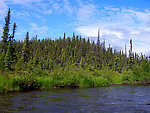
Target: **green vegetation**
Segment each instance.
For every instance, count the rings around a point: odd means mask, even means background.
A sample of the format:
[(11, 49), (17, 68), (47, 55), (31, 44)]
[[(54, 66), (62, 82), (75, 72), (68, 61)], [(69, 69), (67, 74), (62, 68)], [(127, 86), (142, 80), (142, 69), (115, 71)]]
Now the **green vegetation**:
[(140, 56), (137, 54), (132, 52), (132, 40), (130, 40), (130, 44), (129, 57), (127, 57), (126, 45), (125, 48), (125, 53), (121, 50), (118, 52), (110, 46), (107, 49), (105, 46), (105, 42), (100, 42), (98, 33), (98, 39), (96, 44), (94, 41), (90, 43), (90, 40), (76, 36), (73, 32), (73, 38), (67, 37), (64, 32), (64, 37), (55, 40), (47, 39), (37, 39), (37, 36), (29, 40), (29, 32), (26, 33), (25, 41), (15, 41), (14, 37), (16, 28), (16, 22), (13, 26), (13, 31), (12, 35), (9, 34), (10, 14), (10, 8), (5, 19), (5, 24), (1, 42), (0, 43), (0, 92), (16, 91), (37, 89), (42, 88), (69, 87), (96, 87), (113, 85), (122, 84), (126, 84), (149, 83), (150, 79), (150, 62), (148, 58), (141, 54)]
[[(75, 65), (71, 65), (65, 68), (63, 67), (59, 67), (51, 70), (44, 70), (34, 69), (31, 71), (21, 71), (5, 72), (0, 74), (0, 92), (2, 93), (10, 91), (20, 91), (27, 90), (51, 88), (62, 87), (82, 87), (80, 88), (87, 87), (98, 87), (114, 85), (129, 84), (139, 84), (145, 82), (145, 85), (147, 81), (149, 84), (150, 77), (145, 70), (144, 67), (140, 67), (139, 71), (136, 71), (136, 72), (131, 70), (125, 71), (121, 72), (123, 73), (116, 72), (118, 71), (113, 71), (109, 69), (97, 70), (98, 69), (92, 70), (91, 71), (88, 67), (82, 68), (76, 68), (76, 66)], [(141, 73), (139, 76), (137, 73)], [(137, 70), (137, 66), (136, 69)]]

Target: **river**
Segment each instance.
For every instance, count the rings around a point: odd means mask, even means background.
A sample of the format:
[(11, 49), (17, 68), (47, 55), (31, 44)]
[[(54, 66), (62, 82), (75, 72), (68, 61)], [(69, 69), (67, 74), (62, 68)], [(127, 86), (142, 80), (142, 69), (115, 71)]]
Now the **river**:
[(13, 93), (4, 94), (0, 94), (0, 113), (28, 113), (26, 112), (33, 113), (49, 113), (53, 112), (66, 113), (150, 113), (150, 86), (112, 86), (112, 87), (90, 88), (78, 88), (76, 89), (62, 88), (46, 90), (40, 90), (23, 92)]

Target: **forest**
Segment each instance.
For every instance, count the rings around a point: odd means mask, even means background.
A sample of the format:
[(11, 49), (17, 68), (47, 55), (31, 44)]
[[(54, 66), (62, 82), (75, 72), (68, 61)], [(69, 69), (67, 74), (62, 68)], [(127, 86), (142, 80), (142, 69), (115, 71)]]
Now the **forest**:
[(0, 93), (15, 91), (20, 91), (38, 89), (68, 87), (95, 87), (115, 85), (119, 85), (126, 84), (124, 85), (133, 84), (150, 84), (150, 62), (149, 57), (142, 54), (137, 54), (132, 51), (132, 38), (129, 43), (130, 49), (127, 54), (126, 44), (124, 50), (117, 51), (110, 46), (108, 47), (105, 46), (105, 41), (101, 42), (100, 41), (99, 29), (98, 32), (97, 42), (84, 38), (80, 36), (77, 36), (73, 33), (72, 37), (66, 37), (64, 32), (64, 36), (57, 39), (53, 40), (49, 38), (45, 39), (37, 39), (37, 36), (30, 38), (28, 31), (25, 35), (25, 39), (17, 41), (15, 39), (15, 33), (17, 29), (17, 24), (14, 22), (13, 27), (12, 34), (10, 34), (10, 23), (11, 13), (10, 8), (5, 18), (5, 24), (3, 28), (3, 33), (1, 37), (0, 46)]

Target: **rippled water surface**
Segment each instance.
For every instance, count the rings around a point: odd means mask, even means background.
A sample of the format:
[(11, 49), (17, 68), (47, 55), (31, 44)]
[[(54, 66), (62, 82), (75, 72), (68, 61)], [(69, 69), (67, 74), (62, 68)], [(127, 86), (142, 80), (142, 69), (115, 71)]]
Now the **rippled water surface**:
[(0, 113), (5, 113), (9, 112), (16, 113), (25, 113), (27, 112), (32, 113), (36, 113), (40, 112), (45, 113), (57, 112), (62, 113), (86, 113), (84, 112), (91, 113), (91, 112), (98, 113), (129, 113), (150, 113), (150, 86), (115, 86), (113, 87), (92, 88), (78, 89), (60, 89), (42, 90), (26, 92), (17, 93), (1, 94), (0, 97)]

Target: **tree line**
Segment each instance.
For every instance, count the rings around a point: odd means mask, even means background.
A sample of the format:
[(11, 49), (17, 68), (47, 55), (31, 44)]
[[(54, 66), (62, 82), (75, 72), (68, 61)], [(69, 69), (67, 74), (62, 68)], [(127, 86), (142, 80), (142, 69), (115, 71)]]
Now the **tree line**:
[(74, 32), (72, 37), (66, 37), (66, 34), (61, 38), (53, 40), (49, 38), (47, 39), (37, 39), (37, 36), (31, 39), (29, 39), (29, 32), (27, 32), (24, 41), (18, 40), (20, 41), (16, 41), (14, 37), (15, 37), (15, 33), (17, 26), (15, 22), (13, 25), (13, 29), (12, 34), (9, 34), (10, 30), (10, 14), (11, 12), (9, 8), (6, 18), (5, 16), (5, 24), (3, 28), (3, 33), (1, 37), (0, 48), (0, 70), (3, 71), (23, 70), (27, 70), (32, 71), (34, 68), (42, 70), (50, 70), (54, 69), (58, 67), (67, 67), (71, 65), (75, 65), (77, 69), (78, 68), (89, 68), (89, 70), (101, 70), (105, 68), (109, 68), (110, 70), (117, 71), (121, 73), (122, 71), (131, 69), (131, 70), (135, 67), (139, 67), (144, 62), (146, 62), (149, 66), (149, 62), (148, 57), (144, 57), (144, 55), (137, 55), (139, 54), (133, 52), (132, 49), (132, 38), (130, 41), (130, 45), (129, 56), (127, 55), (126, 44), (125, 47), (125, 51), (124, 53), (121, 49), (119, 52), (113, 49), (110, 45), (107, 49), (104, 42), (106, 41), (100, 42), (100, 38), (99, 31), (98, 29), (98, 38), (96, 43), (88, 38), (86, 41), (86, 39), (81, 37), (82, 36), (75, 36)]

